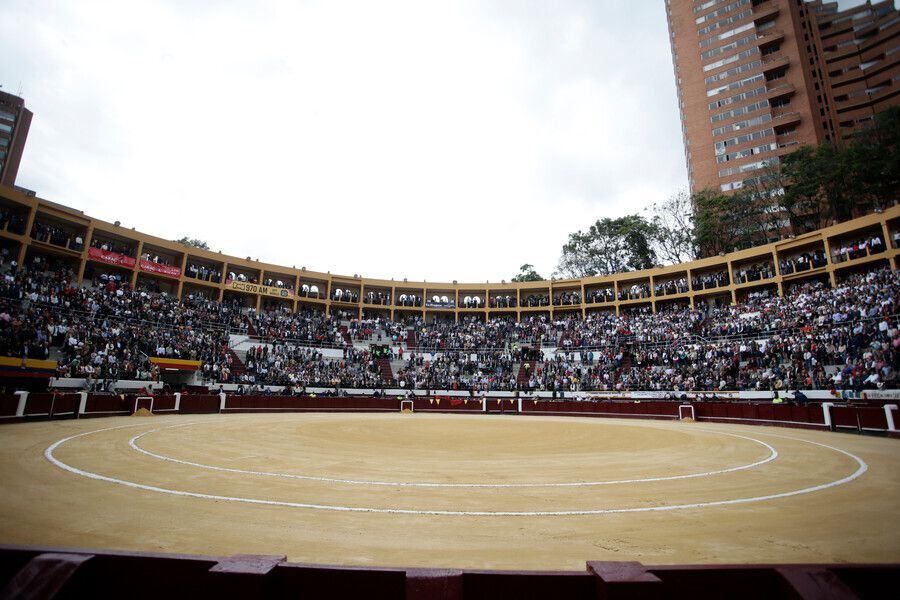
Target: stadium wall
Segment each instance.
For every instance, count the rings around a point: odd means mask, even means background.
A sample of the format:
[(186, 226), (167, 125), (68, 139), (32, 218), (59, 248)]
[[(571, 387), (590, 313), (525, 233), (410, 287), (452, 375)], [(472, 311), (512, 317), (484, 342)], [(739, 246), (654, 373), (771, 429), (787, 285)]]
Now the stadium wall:
[[(510, 315), (586, 313), (593, 310), (617, 311), (634, 306), (656, 308), (674, 302), (694, 305), (714, 297), (735, 303), (744, 293), (768, 286), (783, 294), (785, 286), (814, 277), (828, 278), (833, 283), (845, 273), (883, 263), (897, 269), (898, 249), (893, 246), (893, 236), (900, 231), (900, 206), (771, 244), (686, 263), (601, 277), (533, 282), (468, 283), (389, 280), (339, 275), (266, 263), (188, 247), (95, 218), (59, 204), (26, 195), (10, 187), (0, 185), (0, 205), (21, 217), (24, 224), (20, 232), (0, 229), (0, 242), (11, 246), (20, 265), (33, 256), (52, 256), (70, 261), (81, 280), (89, 268), (112, 269), (127, 276), (132, 284), (149, 279), (180, 297), (189, 293), (202, 293), (218, 301), (227, 296), (245, 297), (249, 306), (259, 309), (268, 300), (295, 309), (302, 307), (326, 311), (341, 310), (359, 314), (380, 314), (391, 318), (411, 314), (456, 318), (467, 315)], [(842, 260), (833, 255), (832, 249), (852, 240), (877, 235), (885, 242), (883, 251)], [(790, 272), (782, 271), (779, 262), (813, 251), (823, 251), (827, 258), (821, 265)], [(125, 241), (133, 245), (137, 259), (115, 253), (91, 251), (91, 241), (96, 238)], [(63, 245), (31, 235), (36, 222), (63, 228), (72, 238)], [(229, 270), (248, 274), (261, 282), (268, 278), (284, 280), (286, 289), (225, 281)], [(772, 265), (773, 277), (742, 281), (735, 276), (742, 268), (758, 263)], [(188, 264), (201, 264), (221, 271), (223, 279), (217, 283), (186, 276)], [(657, 295), (655, 286), (683, 277), (690, 283), (688, 292)], [(711, 287), (691, 284), (693, 277), (720, 272), (727, 273), (727, 284)], [(619, 299), (634, 284), (648, 284), (650, 292), (644, 297)], [(145, 250), (169, 258), (170, 265), (155, 265), (138, 259)], [(419, 295), (423, 301), (420, 307), (403, 306), (396, 303), (402, 293)], [(615, 295), (612, 301), (587, 302), (592, 291), (608, 289)], [(333, 290), (342, 289), (358, 292), (358, 301), (332, 300)], [(366, 303), (367, 292), (390, 293), (391, 304)], [(508, 296), (515, 301), (515, 307), (492, 307), (489, 300)], [(548, 305), (522, 306), (530, 295), (547, 296)], [(578, 291), (581, 302), (563, 305), (559, 294)], [(482, 298), (484, 305), (478, 308), (462, 307), (466, 296)], [(427, 301), (434, 295), (447, 296), (447, 302), (429, 306)], [(316, 297), (303, 293), (303, 286), (316, 285), (320, 291)], [(81, 239), (80, 245), (70, 240)]]

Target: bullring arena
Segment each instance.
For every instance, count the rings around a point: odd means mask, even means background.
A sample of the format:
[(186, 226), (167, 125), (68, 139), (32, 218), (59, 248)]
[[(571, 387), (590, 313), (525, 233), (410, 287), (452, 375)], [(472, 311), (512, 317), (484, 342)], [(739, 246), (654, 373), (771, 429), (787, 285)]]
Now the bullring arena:
[[(340, 412), (218, 414), (218, 396), (178, 400), (180, 412), (215, 410), (217, 414), (167, 414), (167, 398), (157, 401), (155, 417), (63, 420), (3, 427), (2, 529), (6, 543), (206, 554), (286, 554), (291, 561), (359, 565), (513, 569), (579, 569), (586, 559), (639, 561), (646, 564), (721, 563), (889, 562), (900, 553), (900, 526), (893, 517), (900, 492), (897, 440), (812, 430), (679, 419), (665, 403), (523, 402), (522, 411), (509, 400), (466, 401), (452, 406), (419, 397), (417, 411), (401, 413), (398, 399), (307, 400), (309, 410)], [(288, 403), (279, 398), (224, 398), (225, 411), (260, 410), (267, 402), (284, 410)], [(629, 411), (627, 418), (555, 416), (546, 413), (564, 408), (587, 411)], [(712, 407), (683, 405), (684, 418)], [(807, 408), (804, 416), (817, 421), (816, 409)], [(300, 398), (290, 402), (295, 410), (305, 408)]]
[[(2, 266), (0, 337), (6, 348), (37, 348), (44, 355), (0, 356), (0, 597), (47, 585), (45, 597), (130, 596), (312, 597), (450, 598), (781, 597), (880, 597), (900, 584), (899, 468), (897, 374), (900, 208), (896, 207), (784, 241), (670, 267), (574, 280), (479, 285), (375, 280), (270, 265), (187, 247), (122, 228), (4, 188), (5, 209), (20, 212), (0, 233), (4, 255), (18, 259)], [(861, 250), (854, 240), (880, 240)]]

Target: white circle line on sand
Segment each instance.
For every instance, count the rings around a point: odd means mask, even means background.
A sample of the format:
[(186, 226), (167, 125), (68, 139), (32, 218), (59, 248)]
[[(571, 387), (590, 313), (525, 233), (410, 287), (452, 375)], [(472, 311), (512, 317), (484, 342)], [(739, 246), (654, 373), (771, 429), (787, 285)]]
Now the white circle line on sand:
[(141, 453), (156, 459), (209, 470), (257, 476), (315, 481), (341, 484), (379, 486), (432, 488), (541, 488), (564, 487), (583, 487), (678, 480), (705, 477), (750, 469), (772, 461), (778, 457), (778, 451), (767, 443), (747, 436), (717, 431), (698, 430), (705, 433), (714, 433), (752, 441), (763, 446), (769, 450), (769, 454), (766, 458), (744, 465), (699, 473), (631, 479), (577, 482), (515, 483), (458, 483), (382, 481), (346, 479), (241, 469), (210, 465), (183, 460), (150, 451), (140, 446), (137, 442), (142, 437), (162, 430), (183, 427), (191, 424), (180, 424), (146, 431), (131, 438), (128, 443), (131, 448)]
[(789, 436), (765, 433), (764, 435), (802, 442), (832, 450), (853, 459), (859, 465), (855, 472), (843, 478), (819, 485), (781, 493), (735, 499), (649, 507), (613, 508), (555, 511), (468, 511), (430, 510), (354, 507), (281, 501), (252, 498), (234, 497), (170, 489), (123, 480), (83, 470), (65, 463), (55, 457), (53, 451), (70, 440), (97, 433), (134, 426), (128, 425), (96, 430), (70, 436), (59, 440), (48, 446), (44, 453), (46, 459), (61, 469), (86, 478), (117, 484), (132, 488), (178, 496), (210, 500), (244, 503), (258, 505), (345, 512), (440, 516), (487, 517), (536, 517), (559, 516), (587, 516), (591, 515), (671, 511), (733, 505), (773, 500), (817, 492), (848, 483), (858, 478), (868, 470), (868, 465), (859, 457), (847, 451), (824, 444)]

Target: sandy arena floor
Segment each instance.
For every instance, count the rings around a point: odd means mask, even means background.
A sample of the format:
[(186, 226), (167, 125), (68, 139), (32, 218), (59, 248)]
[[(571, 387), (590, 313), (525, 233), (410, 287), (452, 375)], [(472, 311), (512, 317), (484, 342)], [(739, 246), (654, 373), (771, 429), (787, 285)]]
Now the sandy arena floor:
[(286, 554), (291, 561), (361, 565), (487, 568), (583, 569), (585, 560), (638, 560), (648, 564), (736, 562), (898, 562), (900, 553), (900, 440), (766, 427), (583, 418), (401, 414), (278, 414), (270, 415), (218, 415), (96, 419), (2, 425), (0, 433), (0, 543), (214, 554)]

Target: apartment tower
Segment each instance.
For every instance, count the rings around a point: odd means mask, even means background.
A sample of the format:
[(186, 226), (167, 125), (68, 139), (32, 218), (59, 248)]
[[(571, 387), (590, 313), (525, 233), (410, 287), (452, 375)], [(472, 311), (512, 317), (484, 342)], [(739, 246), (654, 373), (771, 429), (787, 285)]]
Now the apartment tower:
[(839, 142), (870, 121), (875, 113), (897, 103), (898, 14), (891, 1), (865, 5), (841, 12), (834, 2), (795, 0), (666, 0), (667, 13), (690, 186), (692, 192), (708, 189), (727, 192), (754, 184), (769, 165), (777, 165), (781, 157), (805, 144), (814, 145), (824, 141)]
[(0, 92), (0, 184), (14, 186), (32, 118), (32, 112), (25, 108), (23, 99), (4, 92)]

